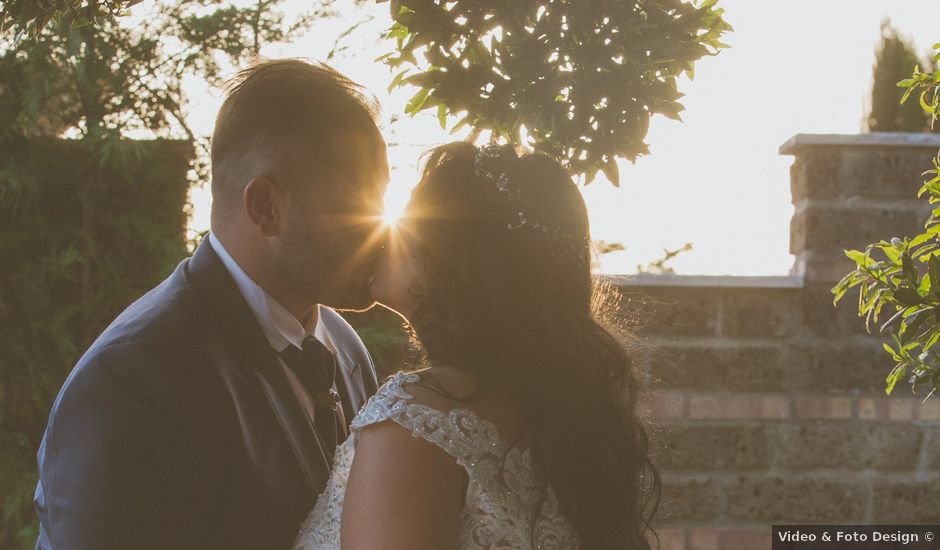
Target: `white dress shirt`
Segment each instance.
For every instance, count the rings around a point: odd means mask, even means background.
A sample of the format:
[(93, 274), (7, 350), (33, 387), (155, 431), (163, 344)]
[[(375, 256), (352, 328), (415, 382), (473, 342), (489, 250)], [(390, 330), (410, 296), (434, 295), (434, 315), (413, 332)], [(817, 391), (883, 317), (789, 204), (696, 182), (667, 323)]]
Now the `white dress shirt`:
[[(315, 323), (311, 321), (306, 328), (300, 321), (258, 284), (250, 278), (226, 250), (216, 236), (210, 232), (209, 237), (210, 243), (236, 284), (262, 329), (265, 336), (272, 347), (279, 353), (291, 345), (302, 348), (303, 339), (311, 334), (335, 354), (336, 350), (326, 332), (319, 309), (319, 304)], [(316, 414), (313, 398), (304, 387), (292, 369), (278, 355), (278, 362), (295, 396), (312, 422)], [(338, 407), (340, 418), (345, 422), (342, 416), (342, 410)]]
[(315, 337), (332, 351), (336, 352), (327, 336), (318, 310), (315, 323), (307, 323), (314, 326), (305, 326), (281, 304), (246, 274), (214, 234), (210, 232), (208, 238), (214, 250), (233, 279), (254, 315), (271, 346), (279, 353), (286, 349), (291, 344), (301, 349), (304, 337), (311, 335)]

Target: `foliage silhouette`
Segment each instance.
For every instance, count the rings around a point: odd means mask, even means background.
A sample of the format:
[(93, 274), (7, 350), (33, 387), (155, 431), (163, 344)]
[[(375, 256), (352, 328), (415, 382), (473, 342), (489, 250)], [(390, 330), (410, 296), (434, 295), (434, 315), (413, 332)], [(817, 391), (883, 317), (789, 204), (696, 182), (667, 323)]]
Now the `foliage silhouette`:
[(535, 1), (495, 3), (478, 0), (462, 0), (440, 3), (429, 0), (392, 0), (391, 9), (395, 22), (387, 35), (396, 41), (396, 51), (380, 59), (399, 70), (390, 87), (413, 85), (419, 88), (406, 107), (408, 114), (435, 107), (442, 127), (453, 117), (455, 130), (465, 125), (560, 159), (575, 173), (584, 175), (589, 184), (601, 170), (616, 187), (620, 180), (616, 158), (633, 160), (650, 152), (645, 140), (651, 115), (659, 114), (679, 121), (683, 106), (679, 103), (678, 76), (694, 76), (694, 62), (727, 46), (719, 40), (730, 28), (715, 0), (694, 3), (676, 0), (563, 2)]
[[(866, 319), (866, 330), (870, 331), (872, 323), (877, 323), (885, 306), (892, 315), (880, 326), (880, 333), (888, 332), (893, 342), (882, 344), (894, 361), (894, 366), (886, 379), (886, 393), (890, 394), (910, 370), (911, 375), (908, 379), (914, 393), (922, 385), (931, 389), (924, 399), (929, 399), (940, 387), (940, 348), (935, 347), (940, 340), (940, 206), (933, 209), (923, 232), (911, 238), (893, 238), (868, 245), (864, 250), (846, 250), (845, 255), (856, 263), (856, 268), (841, 279), (832, 289), (835, 306), (851, 288), (859, 289), (858, 314)], [(916, 67), (912, 76), (899, 82), (898, 86), (906, 90), (901, 101), (915, 97), (934, 127), (940, 113), (940, 69), (925, 73)], [(918, 192), (918, 197), (926, 194), (930, 204), (940, 203), (940, 151), (933, 161), (933, 169), (923, 173), (927, 179)], [(936, 43), (934, 61), (940, 61), (940, 43)]]
[[(921, 61), (911, 44), (899, 35), (886, 18), (882, 23), (881, 41), (876, 54), (876, 60), (873, 70), (873, 80), (870, 110), (866, 122), (868, 132), (931, 132), (930, 116), (915, 102), (900, 102), (904, 91), (897, 86), (897, 82), (908, 77), (913, 67), (918, 67), (922, 70), (933, 70), (933, 64), (929, 59), (925, 62)], [(940, 131), (939, 126), (932, 131)]]

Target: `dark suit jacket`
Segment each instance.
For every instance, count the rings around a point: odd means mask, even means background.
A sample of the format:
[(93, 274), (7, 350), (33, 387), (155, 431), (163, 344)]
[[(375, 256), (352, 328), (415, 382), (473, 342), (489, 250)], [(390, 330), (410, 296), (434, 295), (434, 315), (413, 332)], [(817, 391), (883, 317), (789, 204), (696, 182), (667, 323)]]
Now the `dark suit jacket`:
[[(329, 470), (310, 418), (298, 403), (268, 341), (223, 264), (205, 238), (192, 258), (185, 259), (168, 278), (125, 310), (92, 345), (69, 376), (56, 399), (38, 455), (40, 476), (35, 499), (42, 531), (36, 548), (105, 550), (116, 549), (288, 549), (328, 478)], [(376, 375), (370, 356), (351, 328), (333, 310), (321, 307), (321, 320), (336, 348), (342, 376), (337, 379), (348, 423), (376, 387)]]

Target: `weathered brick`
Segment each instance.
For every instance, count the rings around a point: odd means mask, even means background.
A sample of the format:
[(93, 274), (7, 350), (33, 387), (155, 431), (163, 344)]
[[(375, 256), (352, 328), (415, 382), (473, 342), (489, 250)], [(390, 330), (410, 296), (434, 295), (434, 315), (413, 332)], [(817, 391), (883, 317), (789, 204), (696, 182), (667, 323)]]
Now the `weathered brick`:
[[(684, 529), (665, 528), (655, 530), (655, 536), (651, 535), (647, 537), (650, 541), (653, 548), (658, 548), (661, 550), (686, 550), (686, 533)], [(656, 543), (658, 538), (659, 544)]]
[(784, 419), (790, 416), (790, 403), (788, 397), (781, 395), (767, 394), (759, 395), (707, 395), (693, 396), (689, 398), (689, 417), (693, 419)]
[(840, 198), (863, 197), (873, 199), (907, 199), (915, 197), (922, 181), (921, 173), (930, 168), (935, 150), (920, 148), (902, 149), (898, 148), (884, 149), (876, 147), (821, 147), (799, 153), (791, 167), (791, 191), (794, 203), (806, 198), (813, 200)]
[(904, 421), (913, 420), (915, 413), (915, 406), (916, 400), (911, 398), (895, 397), (889, 400), (889, 411), (888, 409), (889, 420), (900, 420)]
[(932, 425), (924, 427), (924, 443), (926, 454), (926, 468), (932, 471), (940, 471), (940, 426)]
[(897, 199), (914, 198), (924, 179), (922, 173), (932, 167), (931, 160), (936, 154), (936, 148), (912, 148), (908, 149), (896, 148), (888, 149), (873, 147), (852, 147), (843, 149), (839, 183), (839, 196), (847, 198), (857, 196), (872, 199)]
[(889, 415), (889, 410), (888, 401), (889, 397), (883, 395), (881, 396), (860, 396), (858, 399), (858, 408), (857, 415), (859, 419), (866, 420), (876, 420), (883, 421), (888, 419)]
[(628, 319), (638, 319), (636, 331), (641, 335), (654, 335), (667, 337), (712, 336), (717, 335), (718, 320), (722, 297), (718, 289), (695, 287), (646, 287), (641, 288), (625, 286), (620, 289), (624, 297), (621, 303), (620, 314)]
[(922, 439), (922, 431), (918, 426), (906, 424), (877, 424), (853, 422), (815, 421), (811, 422), (789, 423), (769, 427), (767, 436), (771, 446), (770, 453), (778, 466), (788, 469), (803, 469), (826, 468), (849, 470), (869, 468), (895, 470), (910, 469), (916, 467), (918, 452)]
[(852, 482), (810, 478), (794, 478), (755, 476), (740, 476), (727, 490), (728, 516), (733, 519), (764, 521), (771, 523), (795, 522), (834, 523), (851, 523), (863, 520), (867, 492), (864, 481)]
[(908, 421), (920, 419), (925, 420), (933, 420), (940, 411), (940, 406), (935, 411), (934, 406), (928, 402), (927, 406), (921, 407), (922, 398), (914, 397), (905, 397), (894, 391), (894, 395), (874, 395), (858, 396), (858, 418), (862, 420), (897, 421)]
[(861, 390), (867, 392), (883, 391), (885, 376), (892, 366), (891, 359), (883, 350), (879, 341), (865, 338), (845, 338), (832, 342), (823, 338), (808, 340), (800, 340), (792, 343), (749, 345), (661, 345), (649, 354), (645, 367), (649, 383), (656, 388), (708, 391), (721, 390), (733, 392), (817, 392)]
[(883, 480), (876, 482), (873, 488), (873, 514), (872, 523), (887, 523), (891, 522), (908, 524), (929, 523), (940, 523), (940, 479), (935, 478), (927, 481), (906, 480), (902, 481), (890, 480)]
[(842, 337), (833, 342), (826, 338), (818, 338), (790, 345), (781, 360), (786, 366), (783, 380), (780, 384), (786, 390), (797, 392), (829, 392), (834, 391), (845, 392), (857, 390), (867, 392), (883, 392), (885, 376), (893, 365), (891, 358), (882, 348), (880, 342), (875, 339), (864, 338)]
[(912, 199), (902, 206), (893, 205), (839, 206), (817, 205), (811, 202), (795, 213), (790, 222), (790, 253), (797, 254), (809, 250), (832, 257), (842, 257), (844, 249), (861, 249), (869, 243), (898, 236), (911, 236), (920, 232), (926, 219), (925, 202)]
[[(684, 547), (690, 550), (744, 550), (769, 549), (772, 544), (771, 530), (769, 526), (764, 528), (736, 528), (702, 527), (688, 529), (688, 544)], [(666, 549), (665, 543), (661, 548)]]
[[(880, 341), (866, 333), (864, 319), (858, 316), (857, 299), (857, 289), (850, 290), (837, 305), (832, 305), (833, 296), (830, 291), (834, 284), (834, 282), (808, 282), (803, 291), (798, 297), (802, 314), (801, 323), (806, 337), (824, 338), (856, 336), (864, 338), (872, 338), (871, 342)], [(877, 327), (872, 326), (873, 332), (877, 332)], [(848, 273), (848, 268), (843, 274)]]
[(852, 417), (852, 402), (851, 397), (845, 396), (817, 395), (799, 395), (793, 397), (793, 406), (796, 417), (800, 419), (847, 419)]
[(932, 421), (940, 420), (940, 396), (935, 395), (919, 406), (918, 416), (921, 420)]
[(788, 370), (789, 366), (783, 358), (785, 354), (783, 346), (718, 346), (662, 346), (651, 354), (647, 371), (650, 384), (656, 387), (704, 391), (723, 390), (735, 392), (782, 391), (787, 389)]
[(722, 548), (719, 543), (719, 531), (715, 529), (692, 529), (689, 535), (689, 550), (718, 550)]
[(720, 543), (719, 547), (723, 550), (739, 550), (770, 549), (773, 543), (771, 529), (769, 526), (761, 529), (729, 529), (720, 531), (719, 539)]
[(800, 316), (798, 296), (803, 290), (796, 288), (731, 288), (724, 291), (725, 296), (721, 330), (721, 336), (742, 338), (757, 337), (767, 338), (774, 337), (783, 337), (793, 334), (798, 327)]
[[(803, 277), (805, 283), (826, 283), (830, 285), (834, 285), (855, 268), (855, 264), (846, 257), (833, 256), (824, 254), (815, 254), (811, 251), (805, 251), (795, 255), (795, 264)], [(851, 300), (844, 300), (851, 303)]]
[(641, 398), (638, 408), (638, 413), (641, 417), (656, 421), (684, 418), (685, 414), (685, 407), (686, 399), (683, 394), (674, 392), (665, 392), (655, 391), (653, 392), (648, 392)]
[(656, 441), (657, 448), (655, 458), (657, 465), (663, 469), (676, 470), (729, 470), (736, 471), (768, 467), (769, 462), (767, 428), (760, 426), (725, 425), (704, 425), (693, 423), (674, 427), (659, 434)]
[(841, 165), (841, 150), (836, 148), (819, 148), (798, 154), (790, 168), (791, 199), (794, 204), (806, 198), (819, 199), (831, 198), (840, 193), (837, 189), (840, 182), (838, 176)]
[(674, 479), (664, 474), (662, 486), (662, 498), (657, 516), (660, 521), (673, 523), (679, 521), (700, 520), (712, 520), (720, 515), (721, 497), (722, 490), (716, 480), (708, 479)]

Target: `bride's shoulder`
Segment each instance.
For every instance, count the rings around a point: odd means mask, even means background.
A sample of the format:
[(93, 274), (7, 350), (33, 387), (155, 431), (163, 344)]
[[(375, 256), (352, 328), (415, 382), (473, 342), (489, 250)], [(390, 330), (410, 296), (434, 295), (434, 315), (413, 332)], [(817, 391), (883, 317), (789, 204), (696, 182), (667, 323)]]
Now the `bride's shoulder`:
[(450, 408), (446, 399), (442, 397), (437, 374), (429, 374), (427, 369), (412, 371), (399, 371), (389, 376), (379, 388), (375, 395), (371, 397), (353, 423), (353, 427), (357, 427), (391, 417), (402, 412), (410, 405), (420, 405), (431, 409), (446, 410)]
[(378, 392), (383, 398), (401, 400), (446, 412), (459, 407), (475, 409), (478, 404), (484, 405), (499, 398), (490, 390), (484, 390), (471, 376), (456, 369), (445, 367), (429, 367), (418, 370), (408, 371), (399, 371), (389, 377)]
[(489, 439), (494, 437), (507, 442), (514, 441), (521, 433), (521, 424), (518, 412), (511, 399), (497, 388), (483, 387), (471, 376), (454, 368), (442, 367), (432, 367), (414, 371), (400, 371), (390, 376), (353, 424), (355, 428), (387, 419), (395, 420), (402, 424), (442, 425), (471, 426), (480, 429), (472, 429), (468, 436), (482, 430)]

